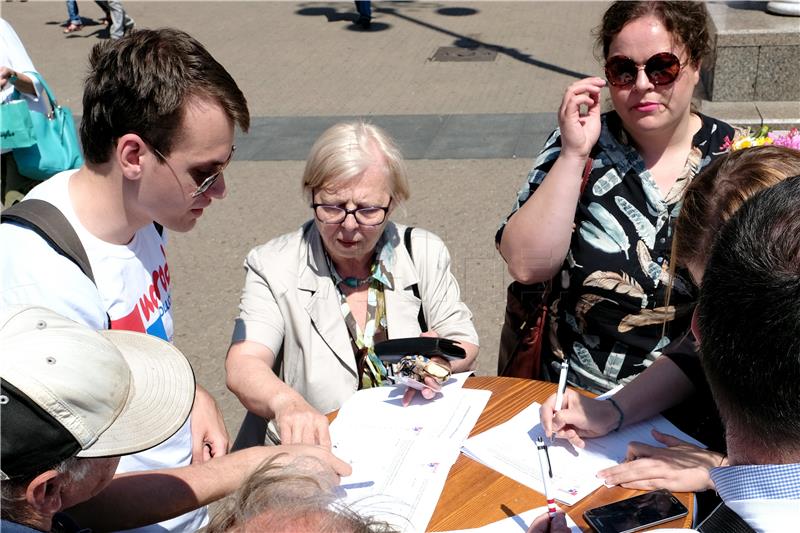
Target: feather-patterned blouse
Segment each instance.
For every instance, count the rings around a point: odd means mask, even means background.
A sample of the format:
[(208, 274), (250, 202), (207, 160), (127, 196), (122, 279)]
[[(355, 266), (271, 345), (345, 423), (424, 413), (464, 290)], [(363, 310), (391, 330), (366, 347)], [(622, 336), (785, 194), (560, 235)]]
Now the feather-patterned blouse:
[[(725, 152), (724, 137), (733, 135), (733, 128), (726, 123), (701, 115), (702, 126), (693, 139), (692, 148), (681, 175), (666, 196), (662, 195), (638, 152), (630, 145), (618, 115), (612, 112), (603, 114), (601, 134), (592, 152), (592, 170), (576, 211), (575, 228), (567, 257), (553, 284), (553, 305), (555, 317), (550, 324), (550, 348), (556, 357), (567, 357), (570, 365), (570, 383), (600, 393), (628, 381), (652, 363), (664, 347), (687, 330), (697, 291), (686, 272), (678, 268), (674, 280), (670, 279), (670, 254), (674, 224), (680, 208), (684, 191), (695, 175), (712, 160)], [(560, 131), (551, 134), (518, 195), (513, 209), (496, 234), (498, 244), (506, 222), (536, 190), (559, 155), (561, 147)], [(665, 306), (666, 287), (672, 282), (673, 287), (669, 307)]]

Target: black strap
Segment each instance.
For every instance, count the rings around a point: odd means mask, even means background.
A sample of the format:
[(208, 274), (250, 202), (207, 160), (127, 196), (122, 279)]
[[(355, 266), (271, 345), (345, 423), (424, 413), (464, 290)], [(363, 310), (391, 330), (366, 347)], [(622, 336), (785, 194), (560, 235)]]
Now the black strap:
[(755, 533), (755, 530), (737, 514), (732, 510), (722, 501), (712, 512), (697, 528), (697, 531), (701, 533)]
[[(428, 326), (424, 314), (423, 306), (420, 295), (418, 284), (416, 283), (411, 286), (413, 294), (421, 301), (418, 316), (418, 322), (422, 332), (428, 331)], [(413, 254), (411, 240), (411, 236), (413, 227), (406, 227), (404, 234), (404, 244), (413, 263)]]
[(40, 236), (57, 252), (77, 265), (84, 274), (95, 284), (95, 281), (88, 257), (82, 244), (73, 227), (60, 210), (50, 203), (40, 199), (30, 199), (16, 204), (4, 210), (0, 216), (1, 222), (13, 222), (32, 230)]

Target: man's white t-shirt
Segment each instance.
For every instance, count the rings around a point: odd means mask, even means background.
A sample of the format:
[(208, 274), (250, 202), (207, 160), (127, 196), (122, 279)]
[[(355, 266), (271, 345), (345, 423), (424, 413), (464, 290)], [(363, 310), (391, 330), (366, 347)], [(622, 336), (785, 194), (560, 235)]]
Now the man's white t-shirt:
[[(152, 224), (139, 229), (127, 245), (116, 245), (98, 239), (81, 224), (76, 215), (68, 191), (69, 178), (77, 171), (71, 170), (58, 174), (34, 188), (25, 198), (45, 200), (56, 206), (73, 226), (85, 249), (96, 281), (96, 286), (69, 260), (59, 254), (40, 237), (28, 229), (9, 223), (0, 224), (0, 246), (3, 250), (0, 269), (2, 284), (0, 305), (27, 304), (42, 305), (96, 329), (106, 328), (144, 332), (172, 342), (174, 332), (171, 308), (170, 275), (164, 247), (165, 241)], [(122, 458), (116, 473), (186, 466), (191, 463), (191, 439), (190, 420), (175, 435), (160, 445), (140, 453)], [(203, 508), (155, 525), (130, 531), (165, 532), (192, 532), (204, 526), (207, 521), (207, 509)]]

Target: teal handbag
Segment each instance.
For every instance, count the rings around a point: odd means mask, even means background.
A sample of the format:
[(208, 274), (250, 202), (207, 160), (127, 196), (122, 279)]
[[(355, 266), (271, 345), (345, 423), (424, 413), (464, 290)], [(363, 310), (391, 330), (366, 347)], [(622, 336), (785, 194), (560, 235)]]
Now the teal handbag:
[(36, 144), (25, 148), (14, 149), (13, 153), (20, 175), (36, 180), (45, 180), (62, 171), (78, 168), (83, 164), (83, 160), (72, 115), (69, 108), (59, 106), (49, 87), (39, 74), (32, 72), (25, 72), (29, 76), (36, 77), (45, 90), (50, 106), (51, 112), (46, 115), (33, 111), (29, 113), (36, 138)]
[(32, 122), (30, 116), (30, 111), (25, 101), (16, 99), (0, 105), (0, 148), (5, 151), (10, 149), (23, 148), (31, 146), (36, 143), (36, 138)]

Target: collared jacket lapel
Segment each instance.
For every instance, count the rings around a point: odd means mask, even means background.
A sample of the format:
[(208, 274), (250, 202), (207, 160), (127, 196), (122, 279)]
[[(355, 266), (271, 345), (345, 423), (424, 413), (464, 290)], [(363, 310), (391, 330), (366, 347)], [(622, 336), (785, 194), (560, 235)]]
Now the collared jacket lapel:
[(305, 306), (313, 327), (335, 355), (346, 366), (356, 375), (356, 363), (346, 325), (342, 317), (339, 300), (331, 279), (331, 274), (325, 258), (321, 239), (313, 221), (304, 236), (307, 241), (306, 253), (306, 260), (301, 263), (303, 269), (300, 274), (298, 284), (298, 290), (309, 292), (309, 298)]

